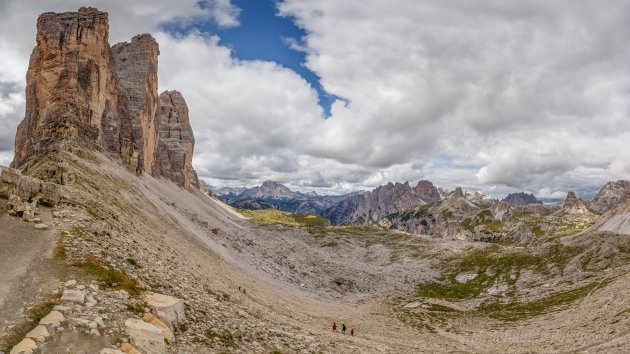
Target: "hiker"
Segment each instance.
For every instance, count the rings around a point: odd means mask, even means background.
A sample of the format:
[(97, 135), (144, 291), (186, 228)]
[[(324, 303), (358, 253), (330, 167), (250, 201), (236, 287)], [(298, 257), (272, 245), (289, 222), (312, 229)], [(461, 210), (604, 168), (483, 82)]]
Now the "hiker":
[(346, 325), (344, 324), (342, 324), (342, 334), (345, 334), (346, 329)]
[(336, 322), (334, 322), (332, 328), (333, 332), (337, 332), (337, 326)]
[(352, 336), (354, 336), (355, 330), (355, 329), (356, 328), (352, 327), (350, 332)]

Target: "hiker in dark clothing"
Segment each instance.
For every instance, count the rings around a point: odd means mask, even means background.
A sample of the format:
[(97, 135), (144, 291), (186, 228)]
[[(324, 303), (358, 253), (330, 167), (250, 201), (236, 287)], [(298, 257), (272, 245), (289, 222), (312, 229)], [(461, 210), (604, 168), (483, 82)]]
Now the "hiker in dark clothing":
[(352, 336), (354, 336), (355, 330), (355, 329), (356, 328), (352, 327), (350, 332)]
[(342, 324), (342, 334), (345, 334), (346, 329), (346, 325), (344, 324)]
[(333, 332), (336, 332), (337, 330), (337, 326), (336, 322), (334, 322), (332, 328)]

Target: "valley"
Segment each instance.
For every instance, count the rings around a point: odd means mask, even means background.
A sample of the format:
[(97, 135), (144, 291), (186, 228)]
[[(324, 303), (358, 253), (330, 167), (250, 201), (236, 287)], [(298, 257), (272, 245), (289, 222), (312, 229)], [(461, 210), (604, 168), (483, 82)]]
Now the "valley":
[[(278, 182), (268, 181), (257, 187), (212, 191), (193, 168), (194, 136), (185, 99), (178, 91), (157, 92), (158, 42), (148, 33), (110, 47), (108, 13), (85, 7), (76, 12), (42, 14), (37, 23), (37, 40), (27, 75), (26, 114), (17, 131), (15, 156), (11, 167), (0, 167), (0, 241), (4, 271), (0, 288), (0, 353), (157, 353), (375, 353), (472, 352), (505, 353), (560, 352), (626, 352), (630, 343), (630, 181), (609, 181), (590, 201), (568, 191), (563, 202), (545, 205), (529, 192), (512, 193), (501, 201), (483, 193), (437, 187), (430, 181), (388, 183), (371, 190), (333, 197), (292, 191)], [(333, 322), (357, 329), (354, 336), (332, 331)]]

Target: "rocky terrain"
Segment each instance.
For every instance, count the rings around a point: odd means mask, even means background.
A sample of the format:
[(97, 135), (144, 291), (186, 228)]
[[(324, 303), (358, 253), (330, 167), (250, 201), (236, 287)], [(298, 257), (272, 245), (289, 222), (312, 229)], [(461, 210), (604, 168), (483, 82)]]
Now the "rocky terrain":
[[(336, 207), (342, 217), (332, 226), (314, 215), (249, 211), (249, 219), (215, 198), (190, 165), (194, 142), (184, 98), (172, 90), (158, 96), (155, 89), (157, 45), (147, 34), (137, 37), (130, 43), (109, 47), (107, 13), (84, 7), (77, 12), (42, 14), (38, 21), (37, 44), (29, 65), (26, 115), (17, 132), (14, 168), (0, 168), (0, 268), (7, 269), (0, 276), (0, 353), (270, 353), (567, 352), (625, 352), (630, 344), (630, 204), (616, 182), (587, 204), (570, 191), (564, 203), (552, 206), (533, 204), (521, 206), (499, 203), (480, 193), (440, 190), (424, 180), (413, 188), (408, 184), (391, 184), (342, 200)], [(355, 337), (330, 331), (333, 321), (358, 328)], [(606, 205), (604, 213), (590, 211), (589, 204)], [(275, 197), (279, 186), (267, 185)]]
[(511, 193), (506, 196), (502, 201), (507, 203), (511, 205), (519, 205), (540, 204), (544, 204), (539, 200), (531, 193), (520, 192), (518, 193)]
[(408, 182), (395, 184), (391, 183), (379, 187), (374, 190), (351, 196), (343, 200), (333, 207), (325, 211), (323, 215), (330, 219), (331, 223), (337, 225), (342, 224), (365, 223), (377, 221), (387, 215), (397, 212), (407, 210), (420, 205), (439, 199), (439, 195), (437, 190), (429, 181), (420, 181), (415, 187), (411, 187)]

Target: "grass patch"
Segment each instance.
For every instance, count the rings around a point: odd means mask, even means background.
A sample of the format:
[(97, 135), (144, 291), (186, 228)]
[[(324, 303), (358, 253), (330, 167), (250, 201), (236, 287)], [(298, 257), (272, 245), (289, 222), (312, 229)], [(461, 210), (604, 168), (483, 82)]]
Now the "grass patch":
[(204, 333), (206, 337), (212, 340), (217, 340), (224, 346), (228, 347), (232, 347), (236, 345), (236, 344), (235, 340), (233, 336), (230, 332), (226, 330), (220, 331), (213, 331), (212, 329), (208, 329)]
[(27, 313), (27, 321), (21, 324), (16, 325), (9, 330), (0, 340), (0, 351), (8, 353), (16, 345), (26, 336), (26, 334), (36, 327), (41, 319), (51, 312), (55, 305), (59, 304), (58, 295), (53, 299), (33, 306)]
[(62, 232), (58, 238), (55, 247), (53, 251), (53, 258), (58, 261), (63, 262), (65, 262), (67, 255), (67, 251), (64, 242), (66, 236), (66, 232)]
[(138, 296), (143, 289), (139, 286), (135, 280), (131, 278), (121, 271), (113, 269), (105, 265), (103, 261), (99, 258), (94, 256), (89, 256), (82, 262), (73, 264), (74, 266), (79, 268), (91, 275), (95, 276), (110, 288), (117, 289), (122, 289), (128, 292), (132, 296)]
[(597, 287), (601, 285), (605, 285), (611, 280), (607, 280), (603, 282), (595, 282), (570, 290), (554, 293), (545, 297), (529, 302), (522, 302), (514, 301), (506, 304), (498, 302), (484, 303), (479, 307), (479, 311), (493, 318), (505, 321), (514, 321), (528, 318), (547, 313), (563, 305), (567, 305), (587, 296), (592, 291)]
[(250, 210), (239, 209), (238, 212), (257, 223), (265, 225), (278, 224), (301, 227), (324, 227), (329, 225), (329, 220), (314, 214), (306, 213), (290, 213), (274, 209)]
[(145, 311), (144, 311), (147, 306), (148, 306), (146, 302), (142, 302), (144, 303), (135, 303), (127, 304), (126, 306), (128, 311), (129, 311), (137, 315), (141, 315), (144, 314)]

